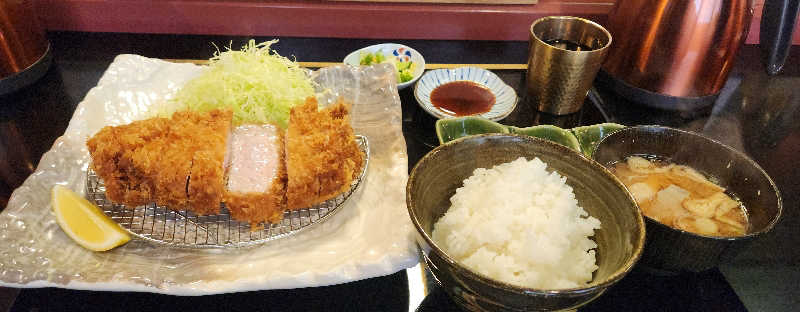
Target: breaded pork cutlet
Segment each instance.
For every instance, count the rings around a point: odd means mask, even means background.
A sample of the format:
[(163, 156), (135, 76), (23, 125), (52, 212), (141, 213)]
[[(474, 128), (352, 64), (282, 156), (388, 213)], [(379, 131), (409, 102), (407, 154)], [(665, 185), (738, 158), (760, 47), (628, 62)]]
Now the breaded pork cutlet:
[(133, 207), (153, 202), (175, 209), (189, 209), (199, 215), (218, 213), (223, 192), (224, 160), (232, 115), (230, 111), (214, 110), (206, 113), (182, 112), (175, 113), (171, 118), (153, 118), (115, 127), (105, 127), (86, 142), (93, 160), (92, 167), (106, 185), (106, 194), (111, 201)]
[(185, 186), (185, 192), (188, 197), (188, 209), (199, 215), (218, 214), (224, 193), (225, 158), (231, 131), (232, 111), (213, 110), (203, 114), (188, 112), (178, 112), (173, 115), (173, 120), (177, 119), (182, 122), (176, 122), (170, 127), (183, 134), (186, 138), (192, 142), (185, 145), (191, 153), (189, 177)]
[(231, 130), (232, 112), (215, 110), (206, 113), (188, 112), (177, 112), (170, 118), (154, 118), (116, 127), (105, 127), (87, 142), (93, 162), (92, 167), (105, 182), (107, 196), (111, 201), (134, 207), (153, 202), (178, 210), (187, 209), (199, 215), (219, 213), (220, 203), (224, 201), (233, 219), (250, 223), (254, 229), (262, 222), (278, 223), (286, 209), (298, 210), (335, 197), (348, 189), (364, 164), (364, 155), (358, 148), (349, 118), (349, 106), (342, 101), (318, 111), (316, 98), (309, 98), (305, 103), (291, 109), (288, 132), (272, 125), (244, 125)]
[(318, 111), (316, 98), (309, 98), (304, 104), (293, 107), (290, 113), (287, 141), (287, 170), (288, 174), (287, 195), (287, 207), (291, 210), (302, 209), (334, 197), (349, 189), (351, 182), (357, 177), (364, 162), (364, 156), (357, 146), (353, 130), (350, 124), (349, 105), (340, 100), (336, 104)]
[(237, 220), (249, 222), (253, 230), (261, 222), (277, 223), (282, 219), (285, 208), (285, 197), (287, 176), (284, 153), (284, 130), (270, 124), (262, 125), (244, 125), (234, 128), (230, 141), (228, 152), (228, 165), (226, 177), (226, 191), (224, 197), (224, 201), (232, 217)]
[(156, 183), (152, 178), (158, 171), (158, 166), (162, 153), (163, 144), (151, 144), (151, 142), (159, 140), (169, 133), (169, 118), (153, 118), (148, 120), (136, 121), (126, 125), (105, 127), (86, 142), (92, 159), (92, 169), (105, 181), (106, 195), (112, 202), (133, 206), (143, 205), (153, 201), (157, 190)]

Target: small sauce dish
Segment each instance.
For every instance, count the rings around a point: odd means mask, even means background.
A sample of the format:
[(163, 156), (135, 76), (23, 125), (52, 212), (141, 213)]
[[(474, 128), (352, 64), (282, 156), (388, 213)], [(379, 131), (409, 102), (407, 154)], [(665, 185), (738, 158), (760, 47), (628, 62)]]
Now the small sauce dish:
[(463, 67), (452, 69), (439, 69), (429, 71), (422, 76), (415, 87), (414, 94), (417, 101), (426, 112), (439, 119), (468, 116), (479, 116), (494, 121), (500, 120), (508, 116), (516, 107), (518, 99), (515, 91), (496, 75), (490, 71), (475, 67)]

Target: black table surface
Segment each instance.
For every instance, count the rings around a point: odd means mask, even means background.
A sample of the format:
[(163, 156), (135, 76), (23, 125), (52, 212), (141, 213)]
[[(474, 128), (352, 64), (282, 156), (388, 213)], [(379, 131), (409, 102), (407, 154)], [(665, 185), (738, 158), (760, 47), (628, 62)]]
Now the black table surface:
[[(600, 298), (579, 310), (591, 311), (792, 311), (800, 304), (800, 261), (798, 201), (800, 194), (800, 172), (794, 159), (800, 149), (800, 104), (800, 48), (794, 48), (782, 76), (766, 76), (758, 46), (743, 46), (729, 79), (715, 105), (694, 112), (674, 112), (658, 110), (631, 103), (613, 94), (601, 83), (597, 83), (581, 111), (573, 115), (558, 117), (538, 113), (523, 101), (502, 123), (519, 126), (550, 124), (567, 127), (610, 121), (628, 125), (659, 124), (700, 132), (745, 152), (757, 161), (776, 182), (783, 196), (784, 210), (781, 222), (769, 233), (758, 239), (729, 263), (703, 273), (663, 276), (638, 267)], [(166, 59), (205, 59), (211, 56), (217, 46), (241, 46), (248, 37), (127, 34), (57, 32), (48, 34), (54, 53), (54, 62), (47, 74), (36, 83), (12, 94), (0, 96), (0, 205), (4, 209), (12, 191), (34, 171), (40, 157), (64, 131), (77, 105), (97, 82), (116, 55), (128, 53)], [(428, 278), (423, 288), (405, 270), (393, 274), (339, 285), (312, 288), (260, 291), (196, 297), (183, 297), (142, 293), (82, 291), (52, 288), (34, 289), (0, 288), (0, 311), (42, 311), (253, 310), (302, 311), (458, 311), (445, 293)], [(274, 47), (283, 55), (294, 55), (298, 61), (338, 62), (349, 52), (367, 45), (384, 42), (404, 43), (420, 51), (429, 63), (526, 63), (527, 42), (329, 39), (325, 38), (281, 38)], [(407, 144), (410, 169), (419, 158), (438, 144), (433, 129), (434, 119), (420, 109), (410, 88), (400, 91), (403, 113), (403, 131)], [(495, 70), (500, 77), (517, 90), (522, 90), (525, 72), (519, 70)]]

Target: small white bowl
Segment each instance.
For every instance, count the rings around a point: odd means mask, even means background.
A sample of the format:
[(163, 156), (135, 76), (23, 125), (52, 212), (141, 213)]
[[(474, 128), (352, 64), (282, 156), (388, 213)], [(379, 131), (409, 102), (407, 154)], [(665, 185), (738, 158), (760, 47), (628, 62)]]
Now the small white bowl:
[(429, 71), (422, 77), (416, 85), (414, 91), (415, 98), (425, 111), (434, 116), (441, 119), (457, 117), (446, 112), (434, 106), (431, 101), (430, 96), (433, 90), (437, 87), (446, 83), (457, 81), (470, 81), (486, 87), (494, 94), (496, 100), (489, 112), (477, 115), (488, 119), (494, 121), (500, 120), (508, 116), (515, 108), (518, 102), (518, 98), (516, 92), (495, 74), (490, 71), (481, 68), (473, 67), (461, 67), (453, 69), (440, 69)]
[(384, 43), (366, 47), (355, 51), (349, 54), (344, 58), (343, 63), (355, 66), (360, 66), (360, 57), (362, 52), (374, 53), (380, 51), (387, 57), (394, 57), (399, 61), (412, 61), (415, 65), (412, 79), (406, 82), (397, 84), (398, 90), (403, 89), (411, 85), (419, 79), (425, 70), (425, 61), (422, 55), (412, 48), (401, 44), (391, 43)]

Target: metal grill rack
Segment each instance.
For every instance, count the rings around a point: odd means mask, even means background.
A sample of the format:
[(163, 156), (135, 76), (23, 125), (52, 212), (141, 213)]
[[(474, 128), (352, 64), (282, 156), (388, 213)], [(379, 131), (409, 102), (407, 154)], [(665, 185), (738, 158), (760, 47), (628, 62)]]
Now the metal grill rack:
[(88, 170), (86, 187), (88, 199), (102, 209), (104, 213), (136, 237), (156, 243), (179, 247), (200, 248), (225, 248), (254, 246), (295, 234), (323, 221), (336, 212), (347, 201), (364, 179), (369, 161), (369, 145), (366, 137), (357, 135), (356, 139), (359, 149), (365, 154), (365, 160), (358, 178), (353, 181), (349, 190), (336, 197), (305, 209), (284, 212), (284, 218), (280, 223), (274, 224), (265, 223), (261, 229), (252, 232), (249, 223), (241, 222), (232, 219), (225, 205), (221, 203), (221, 213), (214, 215), (198, 216), (187, 210), (174, 211), (154, 203), (132, 208), (122, 205), (113, 203), (106, 198), (104, 182), (90, 169)]

